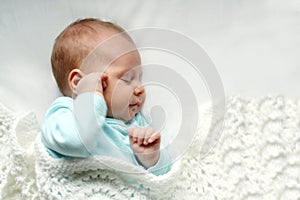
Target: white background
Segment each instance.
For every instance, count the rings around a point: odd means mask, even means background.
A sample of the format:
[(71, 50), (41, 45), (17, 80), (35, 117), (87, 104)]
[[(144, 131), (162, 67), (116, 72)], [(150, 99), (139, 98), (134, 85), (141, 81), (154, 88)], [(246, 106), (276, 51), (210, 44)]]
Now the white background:
[(188, 1), (176, 0), (151, 0), (142, 1), (138, 0), (120, 1), (114, 0), (74, 1), (64, 1), (52, 0), (36, 1), (32, 0), (24, 1), (19, 0), (13, 1), (0, 0), (0, 102), (17, 112), (33, 110), (40, 120), (48, 106), (58, 94), (55, 83), (51, 74), (50, 58), (53, 42), (57, 35), (69, 24), (79, 18), (90, 17), (96, 17), (117, 23), (126, 29), (131, 29), (147, 27), (157, 27), (175, 30), (191, 38), (204, 48), (215, 64), (223, 82), (226, 95), (240, 94), (240, 96), (253, 97), (270, 95), (282, 95), (295, 98), (300, 97), (300, 0), (192, 0)]

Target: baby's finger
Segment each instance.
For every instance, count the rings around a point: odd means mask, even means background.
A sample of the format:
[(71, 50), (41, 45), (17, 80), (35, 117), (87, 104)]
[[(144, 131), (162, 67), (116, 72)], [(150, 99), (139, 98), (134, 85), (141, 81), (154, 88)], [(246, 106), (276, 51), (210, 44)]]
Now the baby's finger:
[(130, 128), (129, 127), (128, 132), (129, 137), (133, 137), (134, 128)]
[(145, 128), (139, 127), (138, 130), (139, 130), (138, 137), (138, 143), (139, 145), (143, 144), (145, 138), (145, 134), (146, 132)]
[(133, 140), (134, 142), (138, 142), (139, 134), (140, 132), (139, 127), (135, 127), (137, 128), (134, 128), (133, 133), (132, 137), (133, 135)]
[(140, 134), (137, 140), (137, 142), (139, 145), (143, 144), (144, 140), (144, 137), (141, 135)]
[(129, 140), (130, 138), (130, 143), (134, 144), (132, 143), (136, 142), (137, 138), (136, 140), (135, 133), (135, 128), (129, 128), (128, 130)]
[(148, 141), (148, 143), (151, 143), (156, 140), (160, 139), (161, 136), (159, 132), (154, 132), (154, 134), (152, 134)]
[(144, 145), (147, 145), (148, 143), (148, 141), (152, 134), (156, 132), (155, 131), (153, 128), (147, 128), (144, 139)]
[(129, 142), (131, 146), (134, 144), (133, 139), (133, 137), (131, 136), (129, 136)]

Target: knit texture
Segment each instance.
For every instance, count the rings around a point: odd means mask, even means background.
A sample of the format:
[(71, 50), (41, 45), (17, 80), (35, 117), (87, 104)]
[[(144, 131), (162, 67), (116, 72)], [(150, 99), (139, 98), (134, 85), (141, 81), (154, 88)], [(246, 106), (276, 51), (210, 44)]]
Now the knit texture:
[[(208, 130), (210, 111), (204, 112), (201, 118), (207, 126), (201, 127), (187, 151), (174, 163), (170, 172), (161, 176), (156, 176), (127, 163), (108, 157), (96, 156), (84, 159), (54, 159), (48, 155), (39, 138), (39, 127), (33, 113), (22, 114), (13, 112), (0, 105), (0, 198), (7, 199), (157, 199), (293, 199), (300, 199), (300, 101), (281, 97), (269, 97), (248, 99), (237, 97), (231, 97), (227, 100), (225, 116), (221, 137), (215, 147), (204, 158), (200, 152), (205, 137), (203, 133)], [(122, 167), (123, 171), (115, 170), (112, 166)], [(134, 174), (125, 172), (134, 170)]]

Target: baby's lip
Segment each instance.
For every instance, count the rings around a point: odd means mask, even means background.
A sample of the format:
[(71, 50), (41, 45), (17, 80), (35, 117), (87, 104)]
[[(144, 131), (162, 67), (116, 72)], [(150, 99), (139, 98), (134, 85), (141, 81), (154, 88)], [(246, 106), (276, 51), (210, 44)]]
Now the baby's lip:
[(141, 104), (141, 102), (139, 101), (135, 102), (129, 104), (130, 107), (137, 106), (139, 107)]

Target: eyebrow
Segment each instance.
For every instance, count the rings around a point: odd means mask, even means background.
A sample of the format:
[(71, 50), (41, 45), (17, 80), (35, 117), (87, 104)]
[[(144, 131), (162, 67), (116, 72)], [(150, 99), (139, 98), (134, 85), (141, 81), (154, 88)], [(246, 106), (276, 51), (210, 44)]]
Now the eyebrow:
[(120, 71), (120, 73), (124, 75), (124, 74), (129, 73), (135, 73), (135, 71), (138, 75), (142, 75), (143, 74), (143, 70), (141, 69), (142, 70), (137, 70), (137, 68), (133, 68), (133, 69), (127, 71), (125, 70)]

